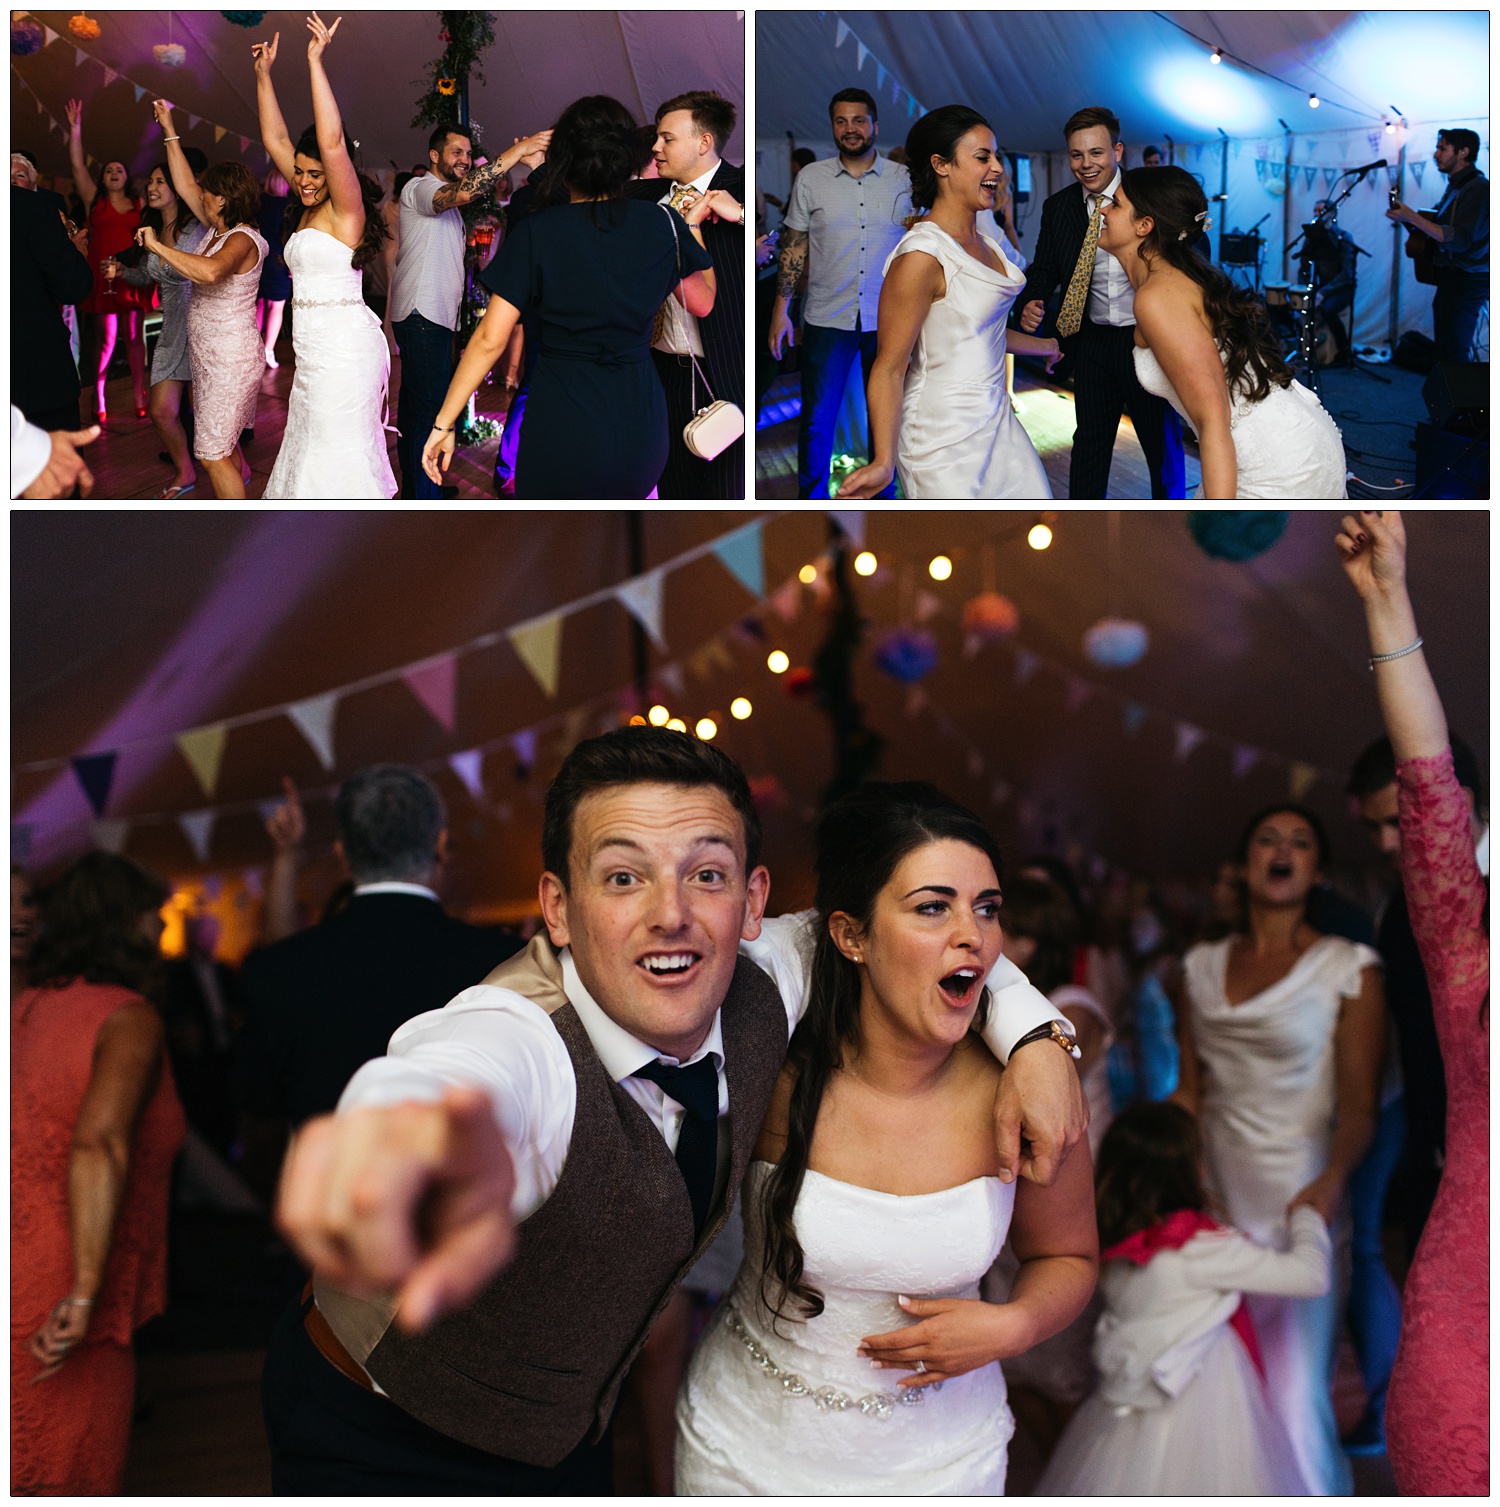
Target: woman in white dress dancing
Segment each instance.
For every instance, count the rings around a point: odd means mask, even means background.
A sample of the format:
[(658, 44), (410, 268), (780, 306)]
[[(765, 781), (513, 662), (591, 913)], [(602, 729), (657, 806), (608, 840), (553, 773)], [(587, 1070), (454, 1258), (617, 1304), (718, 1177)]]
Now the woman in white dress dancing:
[[(744, 1185), (745, 1260), (693, 1361), (678, 1403), (676, 1482), (678, 1494), (997, 1494), (1003, 1490), (1011, 1423), (999, 1361), (1058, 1331), (1082, 1308), (1093, 1288), (1098, 1262), (1089, 1159), (1081, 1146), (1068, 1157), (1052, 1187), (1000, 1181), (992, 1117), (1001, 1068), (978, 1035), (987, 1007), (986, 977), (1000, 956), (998, 848), (980, 820), (925, 784), (869, 784), (823, 818), (818, 841), (818, 914), (808, 1009), (793, 1037)], [(1022, 1264), (1008, 1304), (979, 1300), (979, 1283), (1009, 1230)], [(1023, 1050), (1060, 1050), (1043, 1040)]]
[(1003, 169), (992, 130), (977, 112), (956, 104), (930, 112), (914, 124), (905, 143), (913, 206), (929, 212), (913, 224), (886, 261), (879, 310), (879, 347), (867, 388), (874, 455), (872, 462), (850, 474), (838, 493), (842, 497), (876, 497), (898, 472), (906, 499), (1033, 499), (1052, 497), (1043, 466), (1006, 395), (1006, 351), (1046, 355), (1048, 371), (1061, 355), (1057, 342), (1006, 329), (1006, 318), (1025, 281), (997, 241), (977, 230), (976, 215), (993, 209)]
[(379, 257), (389, 233), (382, 214), (368, 203), (349, 153), (337, 104), (321, 59), (340, 22), (326, 28), (315, 11), (308, 19), (308, 61), (315, 122), (293, 147), (270, 78), (280, 38), (253, 46), (262, 141), (275, 166), (293, 187), (284, 257), (293, 280), (293, 339), (296, 367), (282, 446), (263, 497), (277, 499), (368, 499), (393, 497), (398, 487), (388, 457), (385, 426), (391, 357), (378, 318), (362, 297), (362, 270)]
[(1339, 430), (1313, 393), (1294, 381), (1261, 303), (1191, 249), (1207, 223), (1207, 200), (1197, 180), (1177, 166), (1124, 171), (1112, 203), (1104, 208), (1098, 246), (1117, 258), (1134, 288), (1136, 374), (1142, 388), (1170, 402), (1198, 436), (1203, 480), (1195, 497), (1214, 499), (1345, 499), (1345, 455)]

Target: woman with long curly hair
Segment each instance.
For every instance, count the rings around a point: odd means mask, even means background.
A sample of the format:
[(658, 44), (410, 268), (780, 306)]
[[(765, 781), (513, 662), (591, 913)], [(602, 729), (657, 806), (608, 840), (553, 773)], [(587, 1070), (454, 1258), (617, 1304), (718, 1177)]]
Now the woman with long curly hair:
[[(979, 818), (924, 783), (868, 784), (825, 813), (817, 838), (817, 921), (807, 1009), (794, 1033), (744, 1184), (746, 1258), (692, 1364), (678, 1404), (678, 1494), (1001, 1494), (1012, 1421), (999, 1362), (1060, 1330), (1081, 1310), (1094, 1286), (1097, 1251), (1089, 1159), (1081, 1147), (1068, 1156), (1052, 1186), (1002, 1180), (992, 1118), (1002, 1068), (982, 1038), (992, 988), (1015, 974), (1001, 957), (999, 851)], [(1008, 1303), (985, 1303), (978, 1285), (1007, 1238), (1022, 1263)], [(1043, 1040), (1025, 1050), (1060, 1050)]]
[(391, 357), (378, 318), (363, 300), (363, 270), (380, 256), (390, 230), (351, 159), (338, 107), (322, 58), (341, 21), (325, 26), (315, 11), (308, 19), (308, 63), (315, 123), (292, 145), (270, 76), (280, 38), (253, 46), (262, 141), (278, 172), (294, 186), (284, 228), (284, 258), (293, 283), (293, 339), (296, 367), (282, 444), (263, 497), (279, 499), (390, 498), (398, 489), (388, 456), (385, 426)]
[(912, 201), (919, 214), (886, 262), (880, 302), (878, 354), (867, 385), (874, 459), (847, 477), (839, 496), (879, 496), (897, 471), (907, 499), (1051, 498), (1051, 489), (1034, 446), (1017, 419), (1006, 393), (1007, 350), (1045, 355), (1048, 372), (1062, 354), (1056, 340), (1007, 330), (1007, 315), (1026, 282), (999, 242), (977, 230), (976, 215), (994, 208), (1004, 169), (992, 130), (982, 116), (966, 106), (950, 105), (930, 112), (913, 125), (906, 142)]
[(165, 1057), (163, 1021), (147, 997), (159, 983), (160, 907), (168, 896), (166, 884), (123, 857), (95, 851), (76, 862), (43, 896), (40, 929), (28, 961), (29, 986), (11, 1000), (11, 1317), (12, 1493), (28, 1495), (114, 1495), (122, 1489), (134, 1389), (133, 1331), (166, 1308), (166, 1246), (170, 1171), (186, 1126)]
[(1136, 375), (1143, 389), (1169, 401), (1198, 435), (1203, 477), (1197, 497), (1219, 499), (1341, 499), (1346, 496), (1344, 451), (1340, 432), (1315, 395), (1292, 379), (1262, 304), (1192, 249), (1207, 220), (1207, 201), (1201, 184), (1181, 167), (1133, 168), (1123, 173), (1112, 203), (1105, 208), (1097, 245), (1117, 258), (1134, 288)]

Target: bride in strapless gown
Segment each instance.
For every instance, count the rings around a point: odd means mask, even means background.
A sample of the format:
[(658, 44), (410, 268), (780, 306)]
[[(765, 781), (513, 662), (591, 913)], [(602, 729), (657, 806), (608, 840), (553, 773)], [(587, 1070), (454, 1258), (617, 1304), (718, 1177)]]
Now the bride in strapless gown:
[[(1091, 1177), (1086, 1153), (1066, 1158), (1052, 1186), (1001, 1182), (993, 1119), (1002, 1070), (979, 1035), (987, 977), (1000, 955), (998, 850), (979, 819), (928, 785), (871, 783), (827, 812), (818, 833), (818, 925), (805, 1013), (794, 1035), (742, 1189), (746, 1258), (694, 1357), (677, 1403), (676, 1491), (694, 1495), (1002, 1494), (1013, 1421), (998, 1360), (1062, 1329), (1085, 1306), (1098, 1268)], [(982, 1302), (978, 1284), (1006, 1241), (1014, 1219), (1016, 1248), (1027, 1256), (1007, 1304)], [(1019, 1051), (1058, 1053), (1045, 1039)]]
[(1136, 325), (1135, 372), (1143, 389), (1169, 402), (1198, 436), (1204, 480), (1195, 496), (1252, 500), (1344, 499), (1346, 468), (1341, 432), (1314, 394), (1293, 380), (1261, 304), (1191, 249), (1208, 218), (1203, 189), (1191, 175), (1176, 166), (1132, 169), (1122, 174), (1113, 202), (1104, 209), (1098, 248), (1117, 257), (1133, 284)]

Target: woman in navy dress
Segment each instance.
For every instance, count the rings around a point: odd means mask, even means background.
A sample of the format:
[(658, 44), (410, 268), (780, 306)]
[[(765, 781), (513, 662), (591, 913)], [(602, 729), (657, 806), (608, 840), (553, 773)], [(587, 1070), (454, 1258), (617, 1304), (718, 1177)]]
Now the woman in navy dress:
[(538, 188), (547, 207), (517, 223), (481, 278), (492, 294), (484, 317), (469, 342), (423, 452), (423, 467), (439, 485), (455, 451), (454, 429), (469, 399), (503, 351), (522, 314), (537, 347), (516, 461), (515, 496), (528, 499), (642, 499), (652, 496), (668, 455), (667, 404), (649, 352), (656, 313), (670, 295), (700, 319), (713, 309), (715, 278), (697, 226), (727, 198), (711, 191), (682, 215), (657, 203), (625, 200), (624, 185), (641, 167), (646, 147), (639, 127), (622, 104), (606, 96), (589, 96), (572, 103), (556, 125)]

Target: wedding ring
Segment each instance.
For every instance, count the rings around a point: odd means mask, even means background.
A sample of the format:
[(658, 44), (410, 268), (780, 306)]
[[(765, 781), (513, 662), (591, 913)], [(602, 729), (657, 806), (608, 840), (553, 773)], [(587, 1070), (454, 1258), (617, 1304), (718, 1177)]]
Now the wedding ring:
[(915, 1369), (918, 1374), (926, 1374), (927, 1368), (924, 1361), (919, 1359), (915, 1364)]

